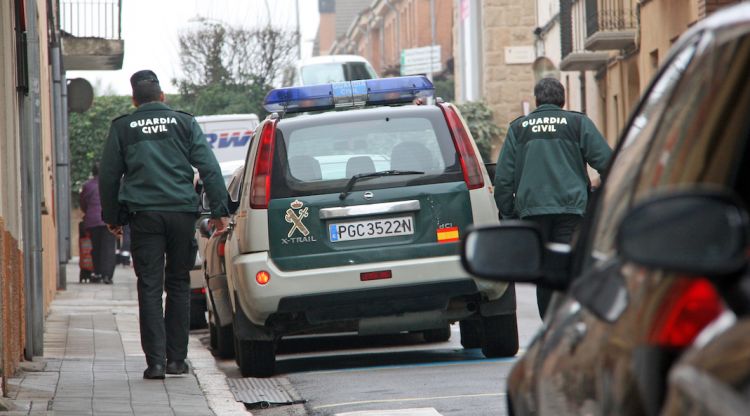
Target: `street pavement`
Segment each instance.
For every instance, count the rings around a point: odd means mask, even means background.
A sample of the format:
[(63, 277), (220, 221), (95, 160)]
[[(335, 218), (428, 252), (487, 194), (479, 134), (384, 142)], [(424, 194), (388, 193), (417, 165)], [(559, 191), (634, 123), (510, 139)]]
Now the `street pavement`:
[(0, 412), (0, 415), (54, 415), (58, 416), (105, 415), (176, 415), (250, 415), (242, 403), (236, 402), (227, 385), (224, 373), (217, 367), (213, 357), (196, 336), (191, 336), (188, 357), (191, 368), (190, 374), (179, 376), (167, 376), (166, 380), (144, 380), (141, 375), (146, 366), (140, 343), (137, 302), (136, 277), (131, 267), (117, 266), (112, 285), (78, 282), (77, 258), (67, 265), (67, 290), (58, 292), (45, 321), (44, 355), (31, 362), (24, 362), (17, 376), (8, 380), (8, 399), (13, 410)]

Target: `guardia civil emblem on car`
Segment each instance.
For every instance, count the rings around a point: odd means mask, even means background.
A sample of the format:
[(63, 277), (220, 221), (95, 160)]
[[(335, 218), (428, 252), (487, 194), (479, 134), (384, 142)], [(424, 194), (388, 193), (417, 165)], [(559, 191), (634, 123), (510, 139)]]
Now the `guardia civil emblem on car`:
[(308, 217), (308, 207), (303, 208), (304, 203), (298, 200), (295, 200), (290, 204), (291, 208), (287, 209), (285, 217), (286, 222), (292, 224), (292, 228), (288, 231), (288, 237), (292, 237), (295, 231), (299, 231), (304, 237), (308, 236), (310, 233), (302, 220)]

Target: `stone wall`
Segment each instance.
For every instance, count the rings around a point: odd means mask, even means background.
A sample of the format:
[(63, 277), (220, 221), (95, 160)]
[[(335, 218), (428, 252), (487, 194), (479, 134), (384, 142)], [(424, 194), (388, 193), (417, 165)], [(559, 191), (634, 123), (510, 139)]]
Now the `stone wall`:
[[(527, 101), (532, 109), (534, 105), (533, 94), (534, 77), (531, 64), (505, 64), (505, 48), (512, 46), (533, 46), (536, 23), (535, 0), (483, 0), (482, 5), (482, 38), (483, 56), (482, 91), (483, 101), (492, 109), (496, 124), (505, 130), (511, 121), (523, 114), (523, 103)], [(502, 142), (498, 142), (493, 149), (493, 159), (496, 159)]]

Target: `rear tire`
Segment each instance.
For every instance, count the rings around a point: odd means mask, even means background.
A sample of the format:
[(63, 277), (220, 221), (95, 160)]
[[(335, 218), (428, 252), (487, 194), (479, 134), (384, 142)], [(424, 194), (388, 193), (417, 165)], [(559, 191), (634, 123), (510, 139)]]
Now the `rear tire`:
[(478, 348), (482, 346), (482, 335), (481, 324), (479, 320), (464, 320), (459, 322), (461, 345), (466, 349)]
[(207, 322), (205, 314), (205, 309), (198, 306), (203, 306), (196, 303), (198, 302), (191, 302), (190, 313), (190, 330), (198, 329), (202, 329), (207, 327)]
[(209, 323), (210, 347), (212, 351), (217, 351), (218, 340), (217, 339), (217, 330), (215, 325), (210, 322)]
[(229, 358), (233, 358), (235, 354), (235, 348), (233, 328), (232, 325), (227, 325), (222, 327), (215, 327), (217, 341), (217, 345), (214, 349), (218, 357), (227, 359)]
[(449, 324), (446, 324), (444, 327), (435, 329), (427, 330), (423, 331), (423, 337), (426, 342), (431, 343), (440, 342), (444, 342), (449, 340), (451, 336), (451, 328)]
[(519, 348), (519, 343), (516, 313), (511, 314), (481, 317), (482, 331), (482, 351), (486, 358), (507, 357), (515, 356)]
[(240, 371), (243, 377), (269, 377), (273, 375), (275, 371), (275, 342), (271, 341), (262, 341), (240, 340), (235, 337), (236, 341), (237, 349), (235, 353)]

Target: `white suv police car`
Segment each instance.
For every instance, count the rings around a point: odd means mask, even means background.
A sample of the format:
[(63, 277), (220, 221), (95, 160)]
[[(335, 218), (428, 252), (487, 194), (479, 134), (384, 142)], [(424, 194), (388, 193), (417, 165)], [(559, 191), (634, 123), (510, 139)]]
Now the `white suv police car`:
[(282, 337), (301, 333), (356, 331), (361, 335), (421, 331), (426, 341), (445, 341), (451, 336), (450, 323), (460, 321), (462, 344), (467, 348), (481, 347), (486, 357), (514, 356), (518, 349), (515, 293), (512, 285), (472, 278), (461, 268), (458, 241), (471, 225), (498, 222), (490, 180), (471, 135), (456, 108), (451, 104), (409, 105), (417, 98), (430, 97), (434, 90), (429, 80), (420, 76), (345, 82), (272, 90), (263, 104), (271, 114), (258, 127), (247, 156), (239, 206), (234, 214), (225, 248), (228, 290), (237, 362), (244, 376), (268, 376), (274, 373), (276, 344)]

